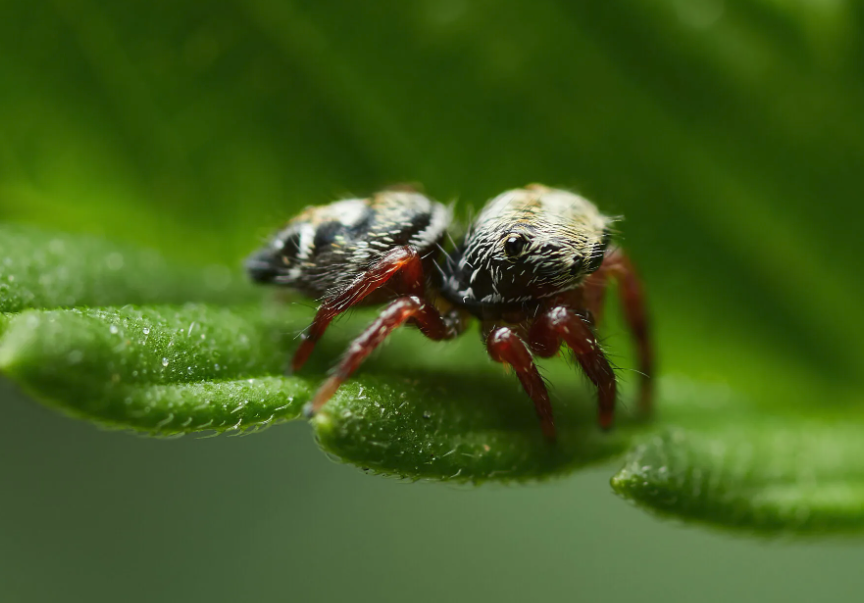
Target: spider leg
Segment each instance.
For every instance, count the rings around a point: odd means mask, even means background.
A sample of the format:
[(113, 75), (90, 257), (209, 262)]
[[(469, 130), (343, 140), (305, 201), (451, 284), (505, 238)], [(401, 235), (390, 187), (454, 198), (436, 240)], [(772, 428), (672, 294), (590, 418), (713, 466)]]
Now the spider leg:
[(307, 332), (302, 337), (302, 342), (294, 354), (291, 365), (292, 373), (300, 370), (310, 356), (316, 344), (321, 338), (333, 319), (359, 303), (370, 294), (382, 287), (395, 275), (401, 273), (402, 277), (402, 284), (406, 294), (415, 295), (422, 294), (424, 282), (422, 262), (416, 250), (410, 247), (401, 247), (392, 250), (383, 256), (378, 262), (357, 278), (347, 288), (325, 299), (320, 306)]
[(535, 365), (531, 354), (526, 345), (513, 330), (507, 327), (499, 327), (491, 331), (486, 340), (487, 349), (490, 356), (493, 360), (510, 365), (515, 371), (524, 389), (533, 402), (544, 434), (548, 440), (555, 440), (556, 436), (552, 407), (547, 389)]
[(613, 421), (616, 392), (616, 378), (600, 346), (592, 329), (583, 318), (564, 306), (556, 306), (538, 316), (529, 331), (529, 343), (534, 351), (543, 358), (555, 355), (562, 339), (572, 349), (583, 370), (598, 390), (599, 422), (604, 429), (611, 427)]
[(608, 271), (604, 269), (605, 262), (598, 270), (587, 277), (582, 287), (582, 293), (583, 303), (591, 318), (593, 325), (596, 326), (602, 323), (604, 312), (604, 305), (609, 275)]
[(311, 401), (304, 409), (308, 417), (314, 415), (377, 347), (394, 331), (409, 320), (413, 321), (424, 335), (433, 340), (440, 340), (453, 338), (459, 334), (459, 329), (448, 318), (444, 318), (432, 304), (416, 296), (406, 296), (393, 301), (349, 346), (341, 361), (332, 374), (319, 388)]
[(622, 250), (614, 249), (606, 255), (600, 269), (586, 279), (583, 293), (586, 306), (599, 322), (602, 315), (602, 308), (605, 290), (608, 278), (614, 278), (618, 284), (618, 291), (624, 314), (636, 347), (639, 365), (639, 370), (642, 374), (640, 388), (639, 407), (643, 415), (649, 415), (653, 404), (653, 386), (651, 379), (654, 373), (654, 353), (650, 335), (646, 310), (646, 298), (641, 282), (630, 260)]

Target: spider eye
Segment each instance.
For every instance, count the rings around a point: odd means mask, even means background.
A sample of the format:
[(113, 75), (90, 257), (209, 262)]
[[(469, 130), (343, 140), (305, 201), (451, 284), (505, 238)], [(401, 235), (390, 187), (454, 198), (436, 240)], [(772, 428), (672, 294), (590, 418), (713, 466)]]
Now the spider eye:
[(527, 240), (523, 235), (516, 233), (508, 235), (504, 242), (504, 251), (508, 258), (515, 258), (522, 254), (527, 244)]

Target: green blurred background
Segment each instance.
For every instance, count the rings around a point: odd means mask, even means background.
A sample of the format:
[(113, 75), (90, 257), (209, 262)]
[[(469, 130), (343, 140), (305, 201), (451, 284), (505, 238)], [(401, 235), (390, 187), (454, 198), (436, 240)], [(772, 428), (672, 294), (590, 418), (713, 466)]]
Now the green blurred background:
[[(864, 2), (842, 0), (588, 0), (583, 2), (395, 1), (211, 1), (7, 0), (0, 2), (0, 217), (156, 247), (181, 262), (239, 264), (272, 228), (301, 207), (403, 181), (419, 181), (438, 200), (456, 200), (463, 215), (504, 189), (535, 181), (577, 189), (612, 214), (623, 214), (624, 243), (646, 276), (664, 374), (725, 386), (765, 406), (861, 404), (864, 325), (859, 258), (864, 254)], [(856, 542), (755, 541), (655, 520), (613, 497), (607, 482), (615, 464), (545, 485), (475, 488), (406, 483), (368, 477), (319, 453), (305, 424), (284, 425), (251, 437), (157, 441), (104, 432), (37, 407), (5, 384), (0, 391), (8, 419), (0, 424), (0, 601), (305, 600), (539, 600), (670, 601), (861, 600), (864, 547)]]

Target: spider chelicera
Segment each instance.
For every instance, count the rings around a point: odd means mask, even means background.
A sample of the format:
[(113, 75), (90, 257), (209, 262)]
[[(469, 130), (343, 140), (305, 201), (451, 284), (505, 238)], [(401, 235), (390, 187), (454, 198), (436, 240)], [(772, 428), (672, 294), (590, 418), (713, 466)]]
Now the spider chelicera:
[(384, 190), (367, 199), (350, 199), (308, 209), (292, 220), (246, 263), (254, 281), (286, 286), (320, 300), (318, 311), (292, 360), (292, 370), (300, 370), (333, 319), (356, 305), (389, 302), (375, 321), (351, 343), (343, 358), (306, 407), (314, 415), (389, 334), (407, 322), (417, 327), (427, 337), (434, 340), (452, 339), (463, 333), (471, 317), (477, 318), (491, 359), (511, 366), (534, 404), (545, 436), (553, 440), (556, 434), (549, 394), (532, 358), (555, 356), (562, 344), (568, 346), (598, 391), (599, 423), (605, 429), (612, 425), (616, 395), (616, 377), (594, 333), (601, 316), (608, 279), (617, 280), (625, 317), (636, 343), (641, 381), (639, 395), (640, 410), (649, 412), (652, 401), (653, 352), (648, 332), (643, 290), (632, 265), (621, 249), (609, 245), (611, 219), (601, 214), (591, 202), (573, 193), (536, 184), (502, 193), (488, 202), (457, 247), (446, 254), (441, 247), (452, 219), (450, 209), (412, 190)]

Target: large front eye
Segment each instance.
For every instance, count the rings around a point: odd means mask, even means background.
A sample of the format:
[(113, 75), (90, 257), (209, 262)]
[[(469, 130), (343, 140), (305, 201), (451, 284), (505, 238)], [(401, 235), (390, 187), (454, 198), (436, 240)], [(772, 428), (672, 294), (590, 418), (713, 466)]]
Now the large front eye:
[(504, 251), (508, 258), (512, 259), (521, 255), (524, 251), (528, 243), (526, 238), (522, 234), (516, 233), (508, 235), (504, 242)]

